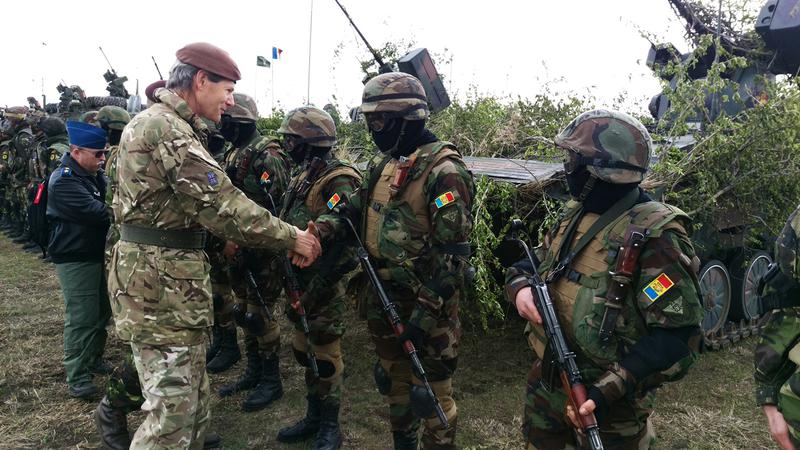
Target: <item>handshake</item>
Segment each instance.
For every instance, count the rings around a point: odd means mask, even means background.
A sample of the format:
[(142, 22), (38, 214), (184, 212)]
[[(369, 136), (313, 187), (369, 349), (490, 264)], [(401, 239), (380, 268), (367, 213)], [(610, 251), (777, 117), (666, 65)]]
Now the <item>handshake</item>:
[(319, 233), (316, 226), (313, 221), (309, 221), (306, 230), (301, 230), (297, 228), (296, 240), (293, 249), (289, 250), (287, 255), (291, 260), (293, 264), (301, 268), (309, 267), (322, 253)]

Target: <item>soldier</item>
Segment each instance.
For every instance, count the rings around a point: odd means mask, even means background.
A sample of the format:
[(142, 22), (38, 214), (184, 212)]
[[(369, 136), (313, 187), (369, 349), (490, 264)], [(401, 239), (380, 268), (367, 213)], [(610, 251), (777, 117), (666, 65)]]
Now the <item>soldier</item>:
[[(232, 309), (232, 317), (245, 332), (245, 350), (247, 361), (245, 372), (234, 382), (219, 389), (220, 396), (229, 396), (241, 390), (254, 389), (242, 403), (243, 411), (258, 411), (281, 397), (283, 393), (279, 370), (280, 325), (274, 318), (276, 313), (275, 308), (282, 289), (280, 267), (277, 259), (285, 255), (256, 249), (238, 249), (234, 262), (228, 266), (228, 275), (239, 302)], [(235, 105), (223, 113), (220, 132), (232, 146), (226, 155), (225, 162), (226, 171), (234, 185), (260, 206), (271, 209), (265, 193), (265, 181), (272, 180), (268, 192), (275, 198), (280, 198), (286, 189), (290, 176), (289, 158), (275, 141), (260, 135), (256, 127), (258, 113), (255, 101), (247, 95), (234, 93)], [(249, 274), (255, 283), (255, 287), (248, 283)], [(270, 315), (265, 314), (264, 308), (270, 308)], [(231, 337), (235, 342), (235, 325)]]
[(2, 222), (0, 222), (0, 229), (4, 232), (8, 232), (13, 229), (13, 222), (12, 218), (11, 205), (6, 198), (6, 194), (10, 189), (10, 165), (12, 155), (10, 147), (11, 129), (11, 123), (3, 117), (0, 121), (0, 212), (2, 212)]
[(49, 179), (50, 174), (58, 167), (63, 156), (69, 152), (69, 145), (67, 131), (64, 121), (57, 117), (52, 116), (45, 119), (40, 123), (40, 127), (46, 136), (40, 153), (39, 158), (42, 164), (44, 179)]
[(9, 235), (15, 244), (28, 241), (30, 237), (26, 225), (25, 202), (20, 200), (26, 198), (25, 191), (28, 183), (27, 178), (27, 166), (30, 148), (33, 141), (33, 135), (29, 125), (25, 120), (29, 109), (24, 106), (17, 106), (6, 109), (5, 116), (10, 122), (13, 136), (10, 143), (11, 154), (9, 160), (10, 189), (6, 197), (11, 206), (15, 228), (13, 234)]
[(755, 351), (756, 400), (767, 418), (770, 433), (782, 450), (800, 448), (800, 368), (800, 345), (798, 341), (800, 337), (800, 265), (797, 260), (800, 255), (800, 217), (798, 208), (790, 216), (775, 244), (776, 262), (758, 285), (761, 296), (760, 312), (773, 311), (771, 318), (761, 333)]
[[(23, 242), (23, 250), (30, 251), (34, 251), (39, 247), (39, 243), (35, 242), (33, 226), (36, 219), (34, 211), (34, 207), (39, 208), (33, 204), (38, 187), (43, 182), (45, 173), (44, 169), (44, 165), (40, 158), (41, 153), (47, 137), (39, 125), (46, 115), (42, 110), (31, 109), (26, 117), (26, 122), (30, 125), (33, 135), (33, 139), (30, 145), (27, 163), (27, 175), (28, 183), (21, 195), (20, 201), (25, 203), (26, 219), (26, 224), (28, 228), (29, 241)], [(43, 246), (48, 244), (44, 241)]]
[(123, 130), (117, 162), (118, 191), (116, 199), (121, 238), (112, 249), (109, 283), (117, 333), (121, 339), (130, 343), (141, 382), (147, 416), (133, 437), (131, 448), (202, 448), (210, 416), (209, 383), (205, 368), (204, 332), (213, 322), (208, 262), (204, 252), (205, 228), (221, 237), (247, 246), (289, 250), (294, 262), (303, 265), (311, 264), (320, 253), (319, 242), (312, 234), (280, 221), (236, 189), (205, 148), (207, 127), (200, 117), (219, 122), (222, 111), (233, 105), (232, 91), (241, 74), (235, 63), (226, 52), (210, 44), (194, 42), (177, 51), (166, 88), (158, 89), (154, 94), (159, 103), (138, 114)]
[[(316, 436), (312, 449), (335, 449), (341, 446), (343, 439), (338, 420), (341, 400), (343, 364), (341, 348), (341, 338), (345, 330), (343, 315), (346, 308), (346, 288), (343, 275), (353, 270), (358, 265), (354, 253), (343, 241), (333, 238), (337, 230), (346, 229), (343, 219), (331, 211), (341, 199), (349, 197), (360, 186), (361, 176), (354, 167), (332, 156), (331, 147), (335, 144), (336, 128), (331, 116), (323, 110), (312, 107), (302, 107), (288, 112), (277, 132), (282, 135), (285, 147), (292, 159), (302, 170), (291, 181), (283, 204), (281, 217), (298, 227), (307, 223), (318, 231), (325, 255), (312, 266), (295, 272), (309, 331), (306, 337), (297, 309), (293, 308), (291, 297), (287, 295), (286, 313), (295, 326), (292, 346), (296, 360), (304, 367), (308, 401), (306, 417), (293, 425), (280, 430), (277, 437), (279, 442), (295, 442)], [(317, 361), (318, 375), (314, 375), (309, 354)]]
[[(690, 224), (688, 216), (675, 207), (651, 200), (638, 186), (648, 168), (652, 144), (648, 133), (638, 120), (622, 113), (595, 109), (577, 116), (555, 139), (555, 144), (566, 152), (565, 169), (572, 200), (566, 204), (559, 222), (551, 229), (537, 253), (540, 275), (545, 278), (571, 350), (577, 354), (579, 369), (588, 388), (589, 400), (578, 408), (584, 416), (593, 411), (598, 421), (601, 437), (607, 448), (636, 449), (649, 447), (655, 437), (649, 418), (652, 412), (655, 387), (683, 377), (695, 359), (702, 337), (698, 324), (702, 317), (697, 276), (699, 262), (686, 231)], [(576, 415), (569, 409), (572, 426), (564, 419), (566, 396), (553, 382), (546, 340), (526, 275), (533, 269), (525, 259), (507, 270), (506, 295), (514, 303), (520, 315), (531, 322), (527, 329), (528, 339), (537, 355), (529, 375), (523, 429), (529, 449), (565, 449), (586, 444), (583, 433), (575, 433)], [(615, 289), (609, 289), (618, 258), (630, 258), (636, 268), (630, 277), (614, 276)], [(621, 248), (640, 248), (642, 253), (622, 253)]]
[(388, 405), (395, 449), (417, 449), (419, 420), (412, 412), (412, 399), (428, 399), (425, 394), (419, 395), (421, 381), (412, 373), (410, 361), (402, 346), (403, 341), (411, 340), (419, 352), (430, 383), (450, 423), (447, 429), (433, 413), (424, 419), (423, 448), (455, 448), (457, 411), (453, 395), (452, 378), (456, 369), (461, 328), (458, 314), (459, 304), (466, 291), (465, 284), (470, 273), (468, 237), (473, 223), (471, 212), (474, 183), (457, 150), (451, 143), (441, 141), (424, 126), (429, 113), (425, 93), (420, 81), (404, 72), (377, 75), (365, 85), (361, 107), (373, 140), (382, 154), (379, 162), (370, 165), (369, 174), (358, 194), (351, 196), (349, 211), (360, 212), (361, 236), (389, 297), (396, 305), (401, 318), (407, 322), (406, 335), (396, 338), (376, 295), (368, 303), (368, 325), (379, 361), (375, 364), (375, 380)]
[[(97, 113), (96, 117), (98, 126), (105, 130), (108, 136), (108, 141), (107, 150), (108, 154), (105, 164), (105, 172), (108, 179), (108, 184), (105, 201), (108, 206), (114, 211), (114, 199), (119, 183), (116, 176), (116, 165), (119, 152), (119, 144), (123, 128), (130, 122), (130, 115), (127, 111), (120, 107), (114, 106), (104, 106)], [(110, 251), (112, 246), (119, 238), (119, 229), (116, 225), (116, 219), (114, 219), (109, 229), (106, 245), (106, 265), (110, 257)]]

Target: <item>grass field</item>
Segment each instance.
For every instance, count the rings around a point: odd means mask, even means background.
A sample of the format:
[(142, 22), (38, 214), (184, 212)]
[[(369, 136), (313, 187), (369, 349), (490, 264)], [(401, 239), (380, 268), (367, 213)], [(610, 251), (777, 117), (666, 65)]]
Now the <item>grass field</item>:
[[(70, 398), (67, 394), (62, 359), (63, 304), (53, 266), (42, 262), (34, 255), (20, 251), (4, 237), (0, 237), (0, 449), (101, 448), (91, 418), (96, 404)], [(704, 355), (685, 380), (661, 390), (654, 420), (658, 437), (656, 448), (725, 449), (755, 449), (772, 447), (765, 421), (753, 401), (752, 350), (755, 341), (751, 338), (728, 350)], [(507, 328), (484, 334), (465, 334), (455, 385), (460, 418), (458, 442), (463, 448), (480, 449), (523, 448), (519, 431), (525, 379), (531, 356), (521, 337), (522, 324), (514, 320)], [(387, 411), (374, 388), (371, 375), (374, 358), (364, 323), (351, 316), (344, 344), (346, 371), (342, 418), (346, 448), (359, 449), (391, 448), (390, 434), (386, 418)], [(273, 406), (260, 412), (245, 414), (238, 408), (245, 394), (223, 399), (213, 394), (213, 429), (221, 434), (225, 449), (301, 449), (304, 445), (283, 446), (273, 439), (278, 429), (299, 419), (305, 408), (301, 372), (292, 359), (289, 343), (285, 342), (281, 356), (285, 396)], [(107, 358), (114, 364), (121, 360), (125, 348), (112, 334), (107, 347)], [(211, 377), (213, 391), (237, 376), (244, 364), (240, 362), (224, 375)], [(143, 419), (137, 412), (128, 419), (132, 431)], [(104, 388), (105, 379), (99, 376), (94, 382)]]

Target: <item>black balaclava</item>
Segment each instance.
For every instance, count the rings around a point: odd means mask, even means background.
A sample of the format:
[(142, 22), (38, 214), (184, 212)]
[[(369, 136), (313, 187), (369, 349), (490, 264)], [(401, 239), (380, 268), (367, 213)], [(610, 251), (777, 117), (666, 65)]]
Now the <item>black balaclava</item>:
[(230, 120), (223, 120), (220, 129), (220, 134), (224, 137), (226, 141), (231, 142), (234, 148), (240, 148), (249, 142), (257, 131), (255, 122), (241, 122), (228, 119)]
[(289, 153), (290, 156), (296, 164), (301, 164), (305, 161), (310, 161), (314, 158), (317, 157), (323, 160), (328, 160), (331, 147), (322, 147), (312, 146), (307, 143), (302, 143), (296, 145)]
[(393, 158), (398, 158), (402, 156), (407, 156), (412, 153), (420, 146), (429, 143), (438, 141), (435, 135), (425, 128), (425, 120), (408, 120), (400, 118), (394, 118), (389, 120), (382, 130), (378, 132), (370, 130), (370, 133), (376, 145), (382, 153), (390, 154)]
[[(571, 173), (566, 175), (567, 186), (571, 196), (577, 200), (582, 202), (585, 212), (601, 214), (610, 209), (613, 205), (627, 194), (633, 189), (638, 189), (639, 183), (616, 184), (604, 181), (592, 176), (585, 166), (581, 166)], [(638, 202), (648, 201), (649, 197), (641, 190)], [(593, 177), (592, 185), (587, 185)]]
[(119, 145), (119, 143), (121, 139), (121, 135), (123, 130), (115, 129), (109, 129), (107, 130), (108, 134), (108, 141), (110, 145), (114, 146)]

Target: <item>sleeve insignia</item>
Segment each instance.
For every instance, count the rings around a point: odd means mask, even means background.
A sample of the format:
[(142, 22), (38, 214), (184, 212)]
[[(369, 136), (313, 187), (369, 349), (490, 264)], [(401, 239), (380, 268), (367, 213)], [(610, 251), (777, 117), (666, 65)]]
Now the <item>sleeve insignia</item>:
[(339, 202), (341, 198), (338, 193), (334, 193), (334, 195), (329, 199), (327, 203), (327, 207), (332, 210)]
[(72, 168), (64, 166), (66, 167), (62, 167), (61, 174), (63, 176), (71, 176), (71, 169)]
[(646, 286), (643, 290), (644, 294), (653, 302), (656, 300), (669, 290), (675, 284), (664, 272)]
[(262, 184), (266, 183), (267, 179), (268, 181), (270, 177), (270, 174), (266, 171), (264, 171), (261, 175), (260, 179), (260, 183)]
[(449, 191), (436, 198), (434, 202), (438, 210), (439, 209), (451, 203), (456, 199), (452, 191)]
[(219, 182), (216, 173), (212, 172), (207, 172), (207, 178), (210, 186), (215, 186), (219, 184)]

